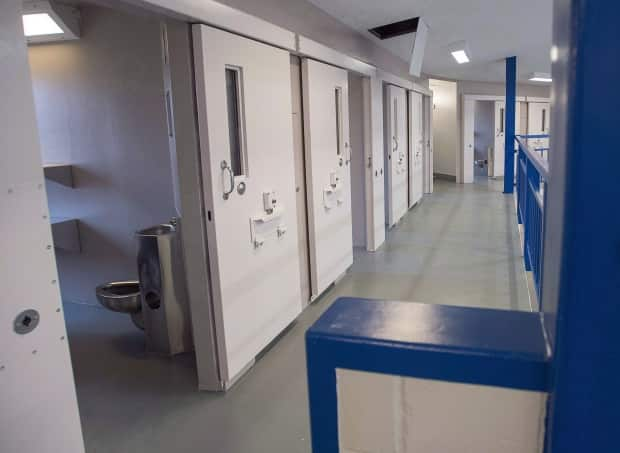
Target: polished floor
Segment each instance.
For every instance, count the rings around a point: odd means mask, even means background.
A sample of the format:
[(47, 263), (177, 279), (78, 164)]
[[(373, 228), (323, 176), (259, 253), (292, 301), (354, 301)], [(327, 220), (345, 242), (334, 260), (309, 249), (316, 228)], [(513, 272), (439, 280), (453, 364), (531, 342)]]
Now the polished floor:
[(499, 183), (485, 180), (466, 186), (438, 180), (434, 195), (428, 196), (388, 233), (386, 244), (375, 254), (356, 249), (355, 264), (345, 277), (305, 311), (271, 348), (263, 353), (253, 368), (227, 394), (197, 393), (193, 357), (189, 354), (170, 359), (151, 357), (144, 354), (144, 338), (127, 317), (92, 306), (67, 304), (65, 308), (83, 430), (87, 452), (140, 453), (204, 452), (209, 453), (309, 453), (310, 449), (303, 335), (306, 330), (338, 296), (353, 296), (508, 309), (529, 310), (527, 286), (520, 253), (513, 198), (502, 195)]

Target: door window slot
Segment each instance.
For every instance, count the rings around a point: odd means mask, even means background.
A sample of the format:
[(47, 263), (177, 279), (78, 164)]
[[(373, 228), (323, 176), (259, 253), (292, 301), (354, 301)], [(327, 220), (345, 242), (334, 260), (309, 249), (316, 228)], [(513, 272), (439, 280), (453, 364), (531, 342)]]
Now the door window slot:
[(504, 108), (500, 108), (500, 133), (504, 133), (504, 126), (505, 128), (504, 121), (505, 121), (504, 117), (505, 115)]
[(340, 87), (336, 87), (335, 90), (335, 100), (336, 122), (336, 136), (337, 146), (336, 150), (338, 156), (342, 155), (342, 91)]
[(234, 176), (248, 176), (248, 171), (246, 141), (245, 124), (243, 89), (243, 75), (242, 68), (238, 67), (227, 66), (225, 70), (226, 84), (227, 112), (229, 135), (230, 159), (230, 166)]

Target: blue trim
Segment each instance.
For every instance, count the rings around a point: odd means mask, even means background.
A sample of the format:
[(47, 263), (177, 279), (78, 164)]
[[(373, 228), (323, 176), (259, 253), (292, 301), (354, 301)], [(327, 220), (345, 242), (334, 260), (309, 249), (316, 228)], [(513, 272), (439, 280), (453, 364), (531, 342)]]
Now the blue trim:
[(338, 453), (337, 402), (335, 368), (341, 368), (412, 377), (546, 392), (548, 386), (546, 348), (539, 315), (535, 313), (484, 309), (353, 298), (339, 298), (306, 333), (306, 345), (310, 410), (313, 452), (318, 453)]
[(550, 135), (546, 134), (534, 134), (530, 135), (524, 134), (518, 134), (514, 137), (525, 139), (533, 139), (550, 138)]
[(505, 120), (505, 152), (504, 175), (504, 193), (509, 194), (514, 192), (514, 152), (511, 151), (514, 149), (514, 143), (516, 118), (516, 94), (517, 72), (517, 60), (514, 56), (506, 59), (506, 102), (505, 107), (506, 111)]
[(551, 166), (553, 172), (547, 193), (545, 259), (543, 303), (554, 349), (552, 372), (552, 390), (546, 444), (548, 453), (616, 452), (620, 450), (618, 438), (620, 355), (620, 186), (618, 179), (620, 164), (618, 114), (620, 99), (620, 60), (618, 56), (620, 4), (617, 0), (568, 0), (554, 2), (553, 47), (559, 50), (557, 59), (553, 62)]

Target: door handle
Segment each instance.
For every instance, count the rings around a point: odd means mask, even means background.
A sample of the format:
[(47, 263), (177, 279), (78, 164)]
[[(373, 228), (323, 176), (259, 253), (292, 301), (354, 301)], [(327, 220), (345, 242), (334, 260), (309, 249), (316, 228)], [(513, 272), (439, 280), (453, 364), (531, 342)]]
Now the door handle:
[(398, 148), (398, 142), (395, 136), (392, 137), (394, 144), (392, 151), (395, 152)]
[(234, 191), (234, 175), (232, 170), (226, 160), (223, 160), (220, 165), (222, 172), (223, 181), (222, 179), (223, 186), (224, 184), (224, 174), (227, 170), (229, 174), (229, 179), (230, 189), (227, 191), (225, 185), (223, 188), (223, 199), (225, 200), (229, 199), (230, 194)]
[(368, 159), (367, 168), (372, 168), (372, 156), (368, 156)]

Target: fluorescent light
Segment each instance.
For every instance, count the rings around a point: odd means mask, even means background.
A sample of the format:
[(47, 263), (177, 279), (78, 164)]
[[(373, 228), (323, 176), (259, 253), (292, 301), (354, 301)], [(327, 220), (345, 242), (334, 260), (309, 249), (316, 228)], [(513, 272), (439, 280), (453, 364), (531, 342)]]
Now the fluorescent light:
[(451, 52), (452, 55), (459, 65), (460, 64), (467, 63), (470, 61), (465, 51), (463, 50), (459, 50), (457, 51)]
[(24, 32), (25, 36), (36, 36), (60, 34), (64, 33), (63, 31), (48, 13), (36, 13), (34, 14), (24, 14), (23, 17)]
[(529, 81), (538, 82), (551, 83), (552, 79), (550, 74), (540, 73), (535, 73), (537, 72), (533, 73), (529, 76)]
[(465, 41), (460, 41), (452, 44), (448, 47), (451, 54), (458, 64), (468, 63), (470, 60), (467, 44)]
[(22, 6), (22, 17), (24, 32), (27, 43), (40, 43), (64, 41), (74, 39), (79, 39), (80, 33), (80, 14), (78, 9), (74, 7), (56, 3), (51, 0), (24, 0)]

